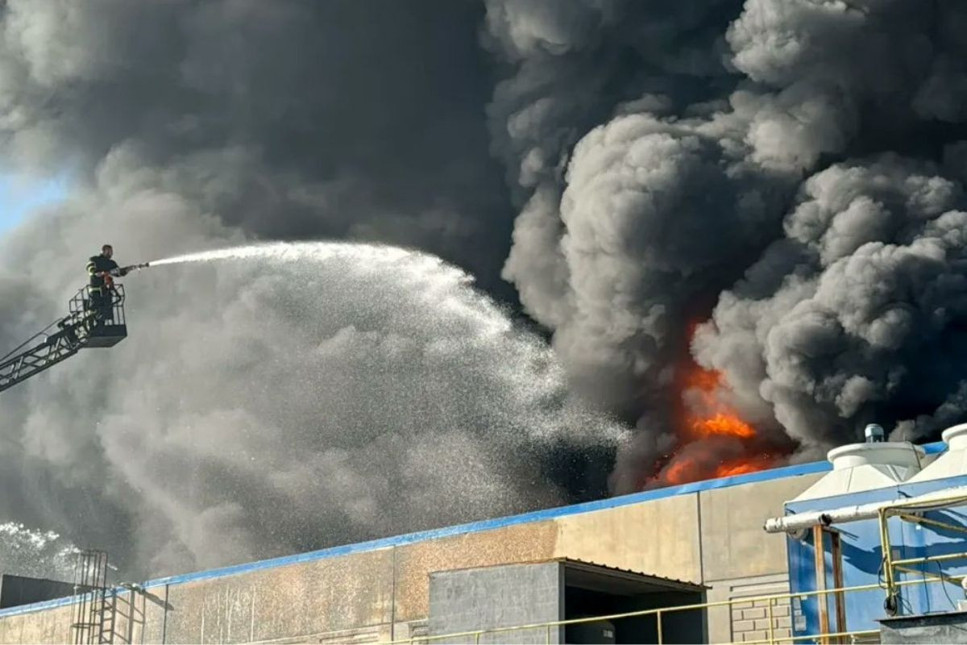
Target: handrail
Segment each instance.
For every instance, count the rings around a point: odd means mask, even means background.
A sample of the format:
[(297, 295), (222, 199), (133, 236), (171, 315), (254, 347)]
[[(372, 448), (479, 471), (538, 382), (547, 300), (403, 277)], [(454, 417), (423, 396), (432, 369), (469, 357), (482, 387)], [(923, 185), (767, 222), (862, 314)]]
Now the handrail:
[[(880, 583), (801, 592), (738, 597), (727, 600), (642, 610), (597, 616), (466, 631), (435, 635), (418, 636), (405, 639), (388, 641), (388, 645), (408, 645), (460, 638), (474, 638), (477, 643), (482, 636), (529, 630), (544, 629), (549, 635), (552, 628), (654, 615), (658, 616), (658, 644), (663, 643), (660, 616), (675, 612), (723, 607), (754, 602), (768, 601), (770, 609), (775, 601), (796, 598), (804, 598), (842, 593), (849, 593), (879, 590), (885, 588)], [(766, 644), (803, 641), (813, 639), (852, 636), (868, 636), (878, 633), (874, 630), (858, 630), (850, 632), (843, 632), (797, 636), (775, 636), (773, 633), (769, 639), (747, 642), (752, 643)], [(900, 581), (897, 586), (922, 585), (925, 581)], [(938, 581), (926, 581), (927, 584)]]
[(798, 641), (848, 637), (871, 636), (879, 636), (879, 630), (856, 630), (853, 631), (829, 632), (824, 634), (815, 634), (796, 636), (781, 637), (769, 640), (743, 641), (742, 645), (772, 645), (776, 643), (794, 643)]
[[(894, 559), (888, 523), (891, 517), (910, 523), (962, 533), (967, 533), (967, 527), (920, 516), (913, 513), (936, 511), (967, 505), (967, 495), (954, 495), (930, 500), (926, 503), (915, 500), (890, 504), (879, 509), (878, 520), (883, 563), (884, 580), (886, 591), (886, 604), (895, 612), (899, 611), (899, 587), (905, 584), (925, 584), (939, 582), (943, 584), (963, 584), (967, 575), (950, 576), (943, 572), (942, 563), (958, 560), (967, 560), (967, 553), (950, 553), (933, 556)], [(931, 572), (915, 568), (909, 565), (925, 565), (932, 563), (938, 563), (938, 573)], [(905, 574), (919, 577), (912, 580), (898, 580), (898, 574)]]

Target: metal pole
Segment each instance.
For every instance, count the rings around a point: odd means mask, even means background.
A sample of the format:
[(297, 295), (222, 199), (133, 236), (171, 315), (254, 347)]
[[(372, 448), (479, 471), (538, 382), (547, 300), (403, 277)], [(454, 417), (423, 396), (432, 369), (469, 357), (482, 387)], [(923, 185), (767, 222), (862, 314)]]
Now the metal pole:
[[(831, 548), (834, 583), (834, 588), (841, 589), (844, 587), (844, 578), (842, 564), (842, 552), (841, 537), (838, 532), (830, 532)], [(836, 632), (844, 632), (848, 631), (847, 624), (847, 617), (844, 593), (841, 591), (837, 591), (834, 596), (837, 621)], [(835, 638), (836, 642), (842, 642), (842, 638)]]
[(906, 521), (913, 523), (931, 526), (935, 526), (952, 532), (967, 533), (967, 528), (932, 519), (930, 518), (904, 513), (898, 513), (897, 516)]
[(952, 554), (946, 554), (934, 556), (926, 556), (922, 557), (891, 560), (893, 567), (898, 569), (901, 565), (926, 564), (933, 562), (943, 562), (961, 559), (967, 559), (967, 553), (956, 553)]
[(887, 600), (895, 603), (898, 595), (896, 588), (894, 566), (892, 556), (892, 550), (889, 533), (887, 508), (879, 510), (879, 522), (881, 546), (884, 564), (884, 577), (887, 590)]
[[(820, 525), (813, 526), (814, 558), (816, 585), (816, 591), (826, 591), (825, 553), (823, 527)], [(820, 594), (817, 600), (819, 609), (820, 633), (820, 638), (819, 640), (822, 645), (828, 645), (829, 640), (826, 636), (829, 632), (828, 599), (825, 594)]]
[(663, 645), (662, 615), (662, 610), (660, 609), (656, 612), (657, 630), (657, 634), (658, 638), (657, 641), (658, 645)]
[(769, 635), (769, 640), (770, 644), (774, 643), (775, 639), (773, 603), (771, 598), (767, 603), (768, 613)]

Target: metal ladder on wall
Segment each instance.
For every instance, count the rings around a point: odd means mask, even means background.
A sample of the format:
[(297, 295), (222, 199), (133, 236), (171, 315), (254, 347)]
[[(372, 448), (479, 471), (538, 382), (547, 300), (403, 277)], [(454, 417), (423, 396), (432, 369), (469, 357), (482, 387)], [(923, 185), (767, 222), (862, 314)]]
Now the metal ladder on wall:
[(92, 549), (78, 551), (75, 555), (76, 559), (73, 582), (75, 599), (71, 628), (74, 645), (88, 645), (110, 643), (114, 641), (115, 594), (107, 589), (108, 556), (106, 552)]

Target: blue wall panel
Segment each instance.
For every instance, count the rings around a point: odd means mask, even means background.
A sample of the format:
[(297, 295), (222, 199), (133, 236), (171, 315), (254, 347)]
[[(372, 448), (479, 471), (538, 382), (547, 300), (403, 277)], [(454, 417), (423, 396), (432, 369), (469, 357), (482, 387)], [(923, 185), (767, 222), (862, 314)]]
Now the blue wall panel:
[[(911, 546), (902, 557), (924, 557), (967, 552), (967, 534), (938, 527), (905, 523), (906, 535)], [(955, 609), (957, 600), (965, 597), (959, 585), (933, 583), (933, 584), (904, 587), (901, 593), (901, 609), (904, 614), (929, 613), (948, 611)], [(901, 490), (905, 497), (913, 497), (950, 488), (967, 486), (967, 474), (961, 476), (919, 483), (902, 485)], [(924, 513), (924, 517), (959, 527), (967, 527), (967, 506)], [(944, 562), (940, 570), (940, 563), (930, 563), (915, 567), (933, 574), (943, 573), (950, 576), (962, 576), (967, 574), (967, 559)], [(919, 576), (904, 576), (898, 579), (915, 579)]]
[[(837, 525), (842, 547), (843, 585), (849, 587), (883, 583), (882, 563), (883, 559), (878, 522), (874, 519)], [(915, 524), (892, 517), (889, 523), (890, 537), (894, 560), (967, 552), (967, 533)], [(917, 496), (936, 491), (967, 485), (967, 474), (957, 477), (914, 484), (902, 484), (881, 489), (814, 500), (787, 503), (786, 515)], [(965, 597), (958, 585), (934, 583), (901, 587), (900, 613), (906, 615), (946, 611), (956, 608), (956, 601)], [(802, 539), (788, 538), (788, 552), (791, 592), (815, 591), (814, 547), (811, 533)], [(851, 630), (878, 629), (877, 619), (885, 616), (883, 605), (885, 594), (882, 590), (846, 594), (847, 628)], [(797, 636), (819, 632), (819, 610), (821, 599), (810, 597), (794, 602), (794, 630)], [(926, 517), (967, 528), (967, 507), (926, 513)], [(944, 574), (956, 576), (967, 575), (967, 559), (943, 563)], [(827, 539), (825, 546), (827, 588), (834, 588), (831, 550)], [(831, 597), (827, 600), (831, 629), (843, 628), (835, 624), (835, 605)], [(937, 564), (930, 564), (926, 570), (937, 574)], [(801, 608), (801, 614), (796, 621), (796, 607)], [(899, 575), (900, 580), (914, 578)]]
[[(882, 555), (877, 521), (873, 520), (838, 525), (842, 552), (843, 586), (859, 586), (875, 584), (881, 579)], [(831, 595), (824, 600), (816, 596), (801, 599), (802, 618), (794, 623), (795, 636), (819, 632), (819, 610), (821, 602), (826, 602), (831, 628), (835, 631), (878, 629), (877, 619), (883, 616), (882, 606), (884, 594), (878, 590), (845, 594), (847, 620), (845, 629), (835, 623), (835, 602)], [(816, 591), (813, 538), (811, 532), (801, 540), (789, 537), (788, 550), (791, 592)], [(899, 492), (896, 486), (883, 489), (787, 504), (787, 514), (828, 509), (895, 499)], [(831, 547), (827, 538), (825, 549), (826, 589), (835, 588)], [(902, 544), (900, 520), (894, 520), (890, 525), (892, 541)]]

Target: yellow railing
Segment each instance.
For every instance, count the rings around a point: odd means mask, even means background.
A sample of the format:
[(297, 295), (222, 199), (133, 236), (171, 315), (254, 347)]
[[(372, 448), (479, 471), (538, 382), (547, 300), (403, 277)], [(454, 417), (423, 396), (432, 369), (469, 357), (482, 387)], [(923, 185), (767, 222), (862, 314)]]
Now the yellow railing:
[[(878, 510), (878, 519), (881, 545), (883, 556), (884, 584), (886, 591), (887, 603), (895, 612), (899, 610), (899, 587), (905, 584), (920, 584), (936, 582), (961, 585), (966, 576), (950, 576), (943, 572), (942, 563), (960, 560), (967, 560), (967, 552), (961, 552), (912, 558), (894, 559), (889, 529), (889, 519), (894, 516), (903, 521), (963, 534), (967, 534), (966, 527), (922, 516), (918, 513), (943, 510), (967, 505), (967, 496), (960, 495), (943, 498), (939, 498), (926, 502), (915, 500), (888, 505)], [(927, 565), (931, 563), (939, 564), (937, 573), (929, 572), (909, 565)], [(917, 576), (916, 580), (898, 581), (898, 573)]]
[[(878, 518), (883, 559), (883, 583), (810, 591), (735, 598), (729, 600), (643, 610), (591, 617), (416, 637), (390, 642), (395, 645), (431, 644), (439, 641), (462, 639), (479, 645), (483, 637), (501, 637), (506, 635), (506, 640), (514, 641), (514, 635), (527, 631), (542, 630), (546, 644), (556, 642), (554, 632), (568, 626), (655, 616), (656, 643), (664, 645), (663, 617), (676, 612), (701, 611), (716, 608), (734, 609), (736, 605), (765, 603), (768, 625), (766, 630), (754, 630), (768, 632), (767, 639), (744, 641), (745, 645), (772, 645), (782, 643), (814, 642), (823, 645), (837, 643), (878, 642), (879, 630), (841, 631), (792, 636), (792, 612), (790, 607), (790, 627), (780, 626), (775, 611), (779, 602), (816, 597), (828, 598), (832, 594), (846, 594), (881, 590), (896, 604), (901, 587), (916, 585), (961, 583), (966, 576), (950, 576), (942, 572), (932, 573), (911, 566), (967, 559), (967, 552), (894, 560), (889, 532), (889, 518), (894, 517), (928, 526), (967, 534), (967, 528), (918, 515), (922, 512), (942, 510), (967, 504), (967, 496), (932, 499), (927, 505), (922, 502), (904, 502), (880, 508)], [(898, 580), (897, 572), (917, 575), (916, 579)]]
[[(460, 639), (479, 644), (484, 636), (494, 636), (507, 635), (507, 641), (514, 642), (513, 634), (520, 632), (542, 630), (546, 643), (558, 642), (553, 636), (554, 630), (573, 625), (655, 616), (656, 620), (657, 644), (663, 645), (664, 639), (662, 617), (676, 612), (705, 610), (724, 607), (732, 609), (734, 605), (744, 605), (757, 602), (766, 602), (769, 638), (744, 642), (745, 645), (758, 645), (807, 642), (826, 643), (850, 643), (878, 636), (879, 630), (867, 630), (845, 631), (797, 636), (776, 634), (778, 632), (791, 631), (791, 627), (779, 627), (774, 613), (779, 601), (842, 594), (883, 590), (880, 584), (838, 588), (806, 592), (788, 593), (733, 598), (728, 600), (660, 608), (581, 618), (450, 633), (438, 635), (430, 635), (391, 641), (391, 645), (431, 644), (439, 641)], [(897, 582), (897, 586), (923, 585), (923, 580)]]

